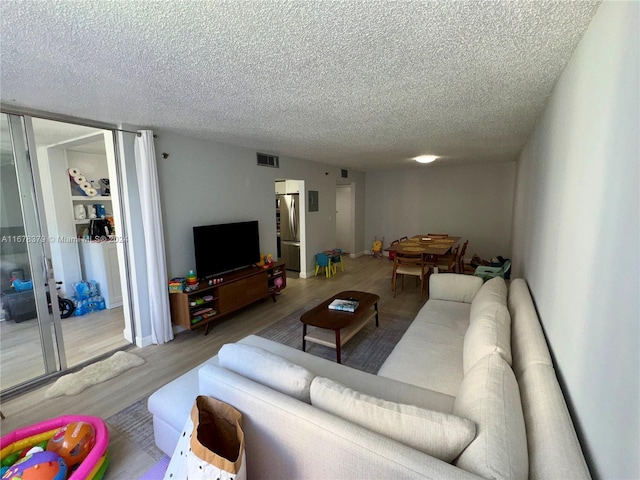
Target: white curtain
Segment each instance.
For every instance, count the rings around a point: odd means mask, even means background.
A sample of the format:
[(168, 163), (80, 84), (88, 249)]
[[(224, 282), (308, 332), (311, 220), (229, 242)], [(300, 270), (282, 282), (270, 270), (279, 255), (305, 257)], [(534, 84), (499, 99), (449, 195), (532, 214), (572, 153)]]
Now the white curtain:
[(156, 344), (165, 343), (173, 339), (173, 332), (170, 315), (168, 292), (168, 287), (162, 219), (155, 151), (153, 139), (153, 132), (149, 130), (142, 130), (135, 138), (135, 157), (142, 214), (142, 223), (144, 235), (146, 255), (147, 277), (149, 294), (152, 342)]

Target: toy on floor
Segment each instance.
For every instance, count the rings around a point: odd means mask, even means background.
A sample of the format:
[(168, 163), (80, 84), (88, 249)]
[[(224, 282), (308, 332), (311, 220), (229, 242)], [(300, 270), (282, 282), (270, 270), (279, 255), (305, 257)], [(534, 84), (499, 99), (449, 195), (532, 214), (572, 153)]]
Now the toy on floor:
[(382, 253), (384, 238), (381, 240), (377, 240), (377, 236), (374, 240), (371, 250), (371, 254), (372, 258), (381, 258), (383, 255), (383, 251)]
[(49, 440), (45, 449), (57, 454), (64, 459), (68, 467), (72, 467), (80, 463), (84, 460), (95, 444), (95, 430), (92, 425), (86, 422), (71, 422), (57, 431)]
[(68, 467), (60, 456), (52, 452), (46, 451), (42, 451), (27, 455), (15, 463), (5, 471), (2, 477), (3, 480), (12, 480), (14, 479), (27, 480), (31, 479), (36, 480), (66, 480)]
[[(101, 480), (109, 464), (108, 445), (109, 439), (107, 426), (103, 420), (97, 417), (73, 415), (67, 415), (18, 429), (0, 438), (0, 457), (3, 470), (2, 480), (15, 478), (45, 480)], [(47, 448), (41, 452), (34, 449), (34, 447)]]

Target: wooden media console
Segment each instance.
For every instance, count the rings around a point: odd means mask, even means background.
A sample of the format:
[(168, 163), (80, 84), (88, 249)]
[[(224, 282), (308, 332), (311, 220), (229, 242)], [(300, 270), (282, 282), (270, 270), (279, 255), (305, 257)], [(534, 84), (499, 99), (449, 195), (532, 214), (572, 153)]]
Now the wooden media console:
[[(206, 336), (211, 322), (221, 317), (269, 296), (276, 300), (276, 294), (286, 287), (286, 268), (284, 263), (276, 262), (266, 268), (260, 267), (248, 267), (221, 275), (214, 278), (223, 280), (210, 286), (208, 281), (200, 281), (198, 289), (190, 292), (170, 293), (170, 305), (172, 322), (190, 330), (204, 326)], [(278, 278), (283, 279), (277, 287)]]

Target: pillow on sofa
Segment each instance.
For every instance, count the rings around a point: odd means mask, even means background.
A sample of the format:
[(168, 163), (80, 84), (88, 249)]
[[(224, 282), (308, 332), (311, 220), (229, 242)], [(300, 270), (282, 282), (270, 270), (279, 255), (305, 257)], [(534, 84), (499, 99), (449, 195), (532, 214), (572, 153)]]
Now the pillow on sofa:
[(507, 307), (507, 298), (508, 290), (505, 282), (502, 277), (496, 277), (484, 283), (471, 302), (470, 316), (470, 320), (472, 323), (480, 311), (494, 303), (498, 303)]
[(495, 352), (484, 357), (471, 368), (462, 381), (454, 407), (454, 414), (470, 419), (477, 424), (478, 434), (470, 444), (460, 455), (455, 463), (458, 467), (486, 478), (501, 479), (526, 479), (528, 475), (528, 456), (526, 431), (518, 384), (511, 369), (499, 353)]
[(475, 436), (476, 428), (473, 422), (453, 415), (425, 409), (411, 405), (401, 404), (387, 401), (358, 392), (328, 378), (315, 377), (311, 385), (311, 405), (354, 423), (447, 462), (453, 461)]
[(260, 348), (243, 344), (234, 343), (223, 345), (218, 354), (219, 363), (223, 367), (261, 384), (302, 401), (310, 404), (310, 385), (315, 375), (305, 368), (277, 355)]
[(482, 279), (480, 277), (451, 273), (442, 273), (444, 274), (431, 275), (429, 279), (429, 299), (442, 300), (457, 302), (461, 302), (470, 304), (477, 293), (483, 285)]
[(506, 362), (512, 366), (511, 344), (511, 319), (507, 307), (499, 304), (495, 304), (485, 308), (476, 315), (476, 319), (470, 324), (465, 334), (463, 350), (463, 369), (465, 375), (481, 359), (488, 354), (495, 351), (499, 352)]

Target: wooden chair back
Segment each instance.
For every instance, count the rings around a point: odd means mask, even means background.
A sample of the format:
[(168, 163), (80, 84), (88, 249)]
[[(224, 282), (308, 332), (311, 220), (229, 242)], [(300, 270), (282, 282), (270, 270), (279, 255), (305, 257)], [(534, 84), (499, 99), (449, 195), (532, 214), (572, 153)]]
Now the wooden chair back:
[(448, 272), (454, 272), (457, 267), (459, 258), (458, 253), (461, 246), (457, 245), (452, 249), (452, 253), (450, 255), (446, 255), (439, 257), (437, 265), (438, 269), (442, 269)]
[(422, 254), (409, 254), (397, 252), (394, 258), (394, 269), (396, 270), (400, 267), (405, 266), (411, 268), (420, 267), (422, 273), (408, 273), (406, 274), (419, 276), (424, 274), (425, 269), (427, 265)]
[(397, 286), (397, 279), (398, 275), (409, 275), (414, 276), (420, 279), (421, 301), (423, 298), (426, 281), (430, 268), (421, 254), (407, 254), (396, 252), (394, 259), (394, 264), (392, 278), (392, 288), (395, 298)]
[(468, 243), (468, 239), (467, 241), (465, 241), (460, 252), (458, 256), (457, 263), (458, 273), (464, 273), (464, 256), (466, 253)]

